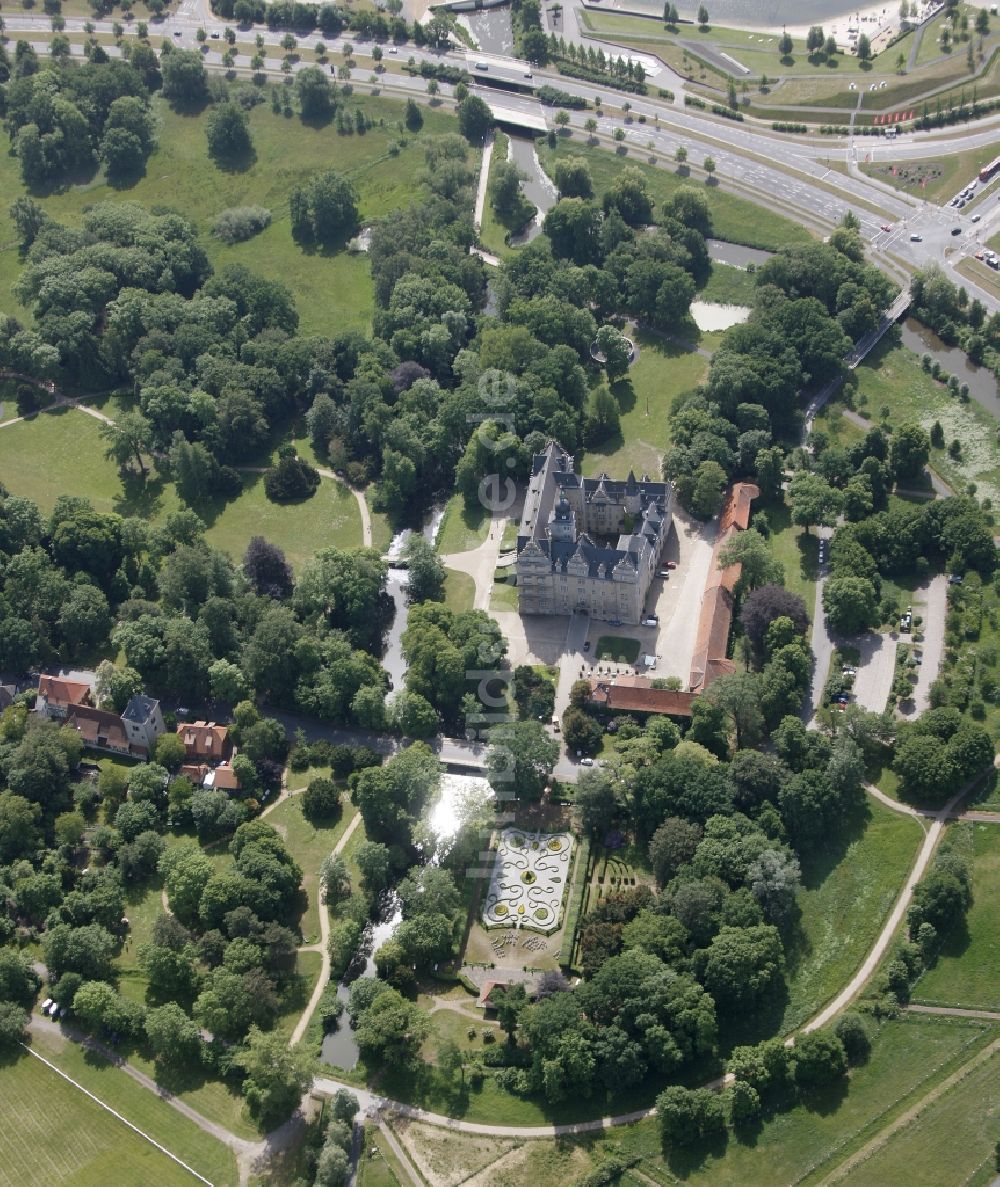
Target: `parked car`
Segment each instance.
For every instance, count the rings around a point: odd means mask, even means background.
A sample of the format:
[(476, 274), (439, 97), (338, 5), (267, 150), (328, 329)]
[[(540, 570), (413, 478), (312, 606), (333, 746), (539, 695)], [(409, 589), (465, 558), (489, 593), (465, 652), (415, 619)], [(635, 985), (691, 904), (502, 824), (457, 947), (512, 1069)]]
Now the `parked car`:
[(580, 765), (588, 767), (594, 766), (594, 759), (590, 757), (580, 757)]
[(958, 585), (962, 584), (964, 579), (961, 574), (953, 574), (948, 577), (948, 585)]
[(588, 653), (591, 645), (589, 641), (585, 641), (583, 645), (583, 651)]
[(47, 1014), (49, 1009), (53, 1004), (53, 1000), (51, 997), (47, 997), (41, 1004), (40, 1009), (42, 1013)]
[(654, 627), (658, 625), (658, 617), (650, 615), (641, 620), (641, 625), (645, 627)]
[(551, 719), (551, 726), (555, 732), (560, 732), (560, 724), (558, 716), (553, 715)]

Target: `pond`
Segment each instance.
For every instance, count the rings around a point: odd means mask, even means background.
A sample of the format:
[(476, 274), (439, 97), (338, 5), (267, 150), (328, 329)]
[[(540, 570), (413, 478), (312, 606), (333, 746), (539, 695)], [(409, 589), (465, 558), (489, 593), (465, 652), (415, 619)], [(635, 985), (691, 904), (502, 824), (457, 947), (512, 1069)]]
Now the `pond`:
[(900, 326), (903, 344), (919, 355), (928, 354), (939, 363), (946, 373), (956, 375), (961, 383), (968, 384), (970, 397), (994, 417), (1000, 419), (1000, 391), (995, 375), (987, 368), (972, 363), (960, 347), (947, 345), (931, 330), (913, 318), (909, 318)]

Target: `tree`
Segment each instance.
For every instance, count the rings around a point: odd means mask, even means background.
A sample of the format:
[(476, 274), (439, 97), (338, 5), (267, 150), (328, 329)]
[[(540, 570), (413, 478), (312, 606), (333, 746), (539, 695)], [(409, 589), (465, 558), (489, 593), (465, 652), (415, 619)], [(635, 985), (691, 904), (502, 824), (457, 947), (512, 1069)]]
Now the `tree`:
[(718, 556), (718, 566), (721, 570), (737, 564), (742, 566), (739, 584), (741, 589), (749, 592), (763, 585), (780, 586), (783, 582), (783, 566), (776, 560), (766, 539), (754, 527), (734, 534), (723, 544)]
[(919, 425), (910, 424), (901, 426), (892, 436), (890, 457), (893, 470), (898, 481), (903, 483), (919, 481), (930, 457), (930, 440), (926, 431)]
[(705, 4), (700, 4), (698, 9), (697, 16), (698, 25), (702, 28), (708, 27), (709, 21), (709, 13)]
[(340, 792), (333, 780), (325, 778), (312, 779), (302, 795), (302, 813), (311, 821), (333, 819), (341, 811)]
[(116, 463), (123, 470), (134, 460), (138, 466), (141, 474), (144, 478), (147, 472), (142, 455), (152, 449), (152, 425), (140, 412), (131, 411), (122, 413), (115, 422), (103, 422), (99, 428), (99, 435), (107, 444), (104, 456)]
[(404, 120), (407, 130), (414, 134), (420, 131), (423, 125), (423, 116), (418, 105), (412, 99), (408, 99), (406, 104)]
[(395, 990), (383, 985), (357, 1018), (355, 1037), (367, 1060), (383, 1065), (405, 1067), (418, 1058), (420, 1047), (430, 1028), (429, 1018), (415, 1004), (407, 1001)]
[(603, 325), (597, 332), (596, 343), (597, 349), (604, 357), (604, 366), (609, 378), (613, 379), (622, 376), (628, 369), (631, 356), (631, 351), (627, 338), (611, 325)]
[(0, 1049), (6, 1053), (15, 1051), (26, 1041), (29, 1016), (27, 1011), (14, 1003), (9, 1001), (0, 1001)]
[(793, 1076), (799, 1088), (808, 1091), (818, 1089), (845, 1077), (847, 1070), (847, 1059), (843, 1043), (833, 1031), (820, 1029), (797, 1036), (792, 1052), (794, 1064)]
[(0, 860), (9, 863), (20, 858), (30, 858), (41, 844), (42, 838), (38, 825), (41, 815), (41, 807), (22, 796), (5, 792), (0, 794)]
[(823, 592), (823, 607), (830, 629), (842, 635), (856, 635), (864, 632), (878, 624), (879, 616), (877, 595), (873, 583), (865, 578), (849, 576), (834, 576), (825, 581)]
[(475, 95), (470, 94), (457, 105), (459, 132), (472, 144), (481, 144), (494, 126), (494, 118), (486, 102)]
[(617, 805), (613, 781), (607, 771), (596, 767), (582, 770), (577, 781), (574, 805), (582, 829), (588, 834), (602, 836), (611, 825), (617, 810)]
[(524, 985), (520, 983), (515, 983), (494, 990), (492, 997), (495, 1005), (498, 1024), (507, 1036), (509, 1043), (513, 1043), (515, 1034), (522, 1014), (528, 1001)]
[(791, 507), (793, 522), (805, 528), (807, 533), (812, 526), (833, 526), (844, 502), (842, 495), (820, 476), (809, 471), (801, 470), (795, 473), (789, 485), (788, 496)]
[(955, 769), (948, 747), (942, 745), (940, 739), (927, 735), (910, 733), (897, 740), (892, 766), (893, 770), (899, 777), (901, 795), (907, 799), (933, 802), (945, 799), (952, 791), (955, 781)]
[(370, 892), (377, 894), (388, 886), (391, 868), (390, 852), (387, 846), (378, 842), (364, 841), (357, 849), (355, 859), (363, 883)]
[(291, 592), (293, 584), (291, 568), (286, 561), (283, 551), (276, 545), (270, 543), (260, 536), (252, 536), (243, 558), (243, 571), (256, 593), (279, 599), (288, 596)]
[(719, 513), (722, 506), (727, 478), (724, 469), (715, 460), (704, 460), (697, 468), (694, 473), (690, 496), (688, 501), (691, 513), (700, 519), (709, 520)]
[(784, 969), (784, 956), (779, 932), (772, 925), (757, 924), (749, 927), (723, 926), (708, 946), (695, 954), (695, 964), (703, 985), (720, 1007), (741, 1011), (754, 1011), (781, 985)]
[(39, 203), (27, 196), (22, 196), (15, 199), (9, 209), (9, 216), (15, 227), (19, 237), (22, 252), (27, 252), (48, 220), (48, 216)]
[(101, 142), (99, 153), (100, 159), (105, 166), (107, 177), (112, 184), (132, 178), (140, 172), (146, 158), (146, 152), (140, 139), (133, 133), (123, 128), (112, 127), (107, 130)]
[(76, 972), (86, 979), (104, 980), (110, 977), (112, 969), (111, 961), (115, 946), (114, 938), (106, 929), (98, 924), (89, 924), (79, 927), (72, 927), (67, 924), (61, 923), (47, 929), (43, 941), (44, 958), (50, 977), (57, 977), (68, 971)]
[(834, 1034), (842, 1043), (848, 1063), (853, 1066), (861, 1065), (866, 1061), (871, 1048), (871, 1039), (865, 1022), (857, 1012), (849, 1011), (838, 1018), (834, 1026)]
[(188, 1064), (197, 1058), (201, 1038), (198, 1026), (175, 1002), (169, 1002), (162, 1006), (149, 1009), (146, 1014), (145, 1023), (146, 1036), (155, 1058), (161, 1064)]
[(435, 549), (420, 533), (414, 533), (409, 539), (403, 551), (403, 558), (408, 569), (407, 586), (407, 599), (410, 604), (417, 604), (429, 601), (438, 602), (443, 600), (446, 570)]
[(794, 44), (791, 36), (785, 29), (779, 39), (778, 44), (778, 53), (783, 59), (791, 56), (794, 48)]
[(570, 751), (580, 755), (594, 755), (599, 751), (603, 741), (603, 731), (599, 723), (585, 711), (571, 707), (564, 714), (562, 724), (563, 736)]
[(689, 1089), (678, 1086), (671, 1086), (659, 1094), (656, 1100), (656, 1108), (662, 1139), (665, 1145), (671, 1148), (693, 1146), (718, 1139), (725, 1132), (725, 1116), (722, 1098), (710, 1089)]
[(755, 673), (738, 672), (721, 676), (711, 684), (705, 695), (726, 714), (734, 732), (736, 749), (755, 745), (759, 742), (763, 728), (763, 717), (761, 709), (761, 686), (759, 677)]
[(334, 110), (334, 103), (332, 89), (325, 72), (318, 67), (305, 67), (297, 73), (295, 85), (302, 119), (319, 122), (329, 119)]
[(704, 160), (703, 167), (708, 176), (710, 182), (716, 170), (716, 164), (713, 157), (707, 156)]
[(253, 1025), (249, 1032), (247, 1049), (234, 1056), (234, 1062), (244, 1070), (243, 1092), (250, 1112), (262, 1130), (269, 1131), (290, 1117), (299, 1104), (312, 1079), (312, 1058), (303, 1047), (290, 1047), (285, 1036), (278, 1032), (266, 1033)]
[(819, 51), (822, 47), (825, 41), (825, 35), (821, 26), (811, 26), (808, 31), (806, 41), (806, 46), (808, 54), (813, 54)]
[(593, 184), (589, 168), (586, 161), (580, 157), (559, 158), (554, 167), (554, 179), (561, 197), (588, 199), (593, 198)]
[(538, 801), (548, 781), (559, 755), (559, 746), (547, 733), (540, 723), (529, 720), (496, 726), (489, 733), (490, 746), (487, 757), (487, 777), (498, 797), (512, 797), (527, 801)]
[(314, 495), (320, 484), (320, 475), (318, 470), (302, 458), (290, 451), (283, 452), (276, 463), (266, 471), (264, 478), (265, 493), (270, 500), (276, 502), (302, 501)]
[(864, 34), (860, 34), (857, 40), (856, 52), (859, 62), (866, 63), (870, 61), (872, 57), (871, 43), (869, 37)]
[(163, 78), (162, 95), (177, 109), (198, 109), (208, 100), (207, 74), (201, 54), (191, 51), (180, 51), (173, 48), (171, 53), (164, 55), (161, 66)]
[(758, 657), (763, 657), (768, 650), (766, 641), (770, 627), (779, 619), (786, 619), (791, 622), (796, 635), (803, 636), (808, 628), (809, 620), (805, 604), (800, 596), (778, 585), (764, 584), (753, 590), (743, 601), (740, 612), (740, 622)]
[(26, 1009), (30, 1008), (37, 994), (40, 984), (40, 978), (28, 960), (10, 949), (0, 949), (0, 1000), (14, 1003)]
[(324, 246), (333, 246), (354, 233), (358, 225), (357, 193), (352, 183), (333, 169), (314, 176), (306, 186), (294, 187), (289, 197), (293, 238), (299, 241), (314, 240)]
[(668, 817), (655, 831), (649, 845), (649, 857), (658, 884), (662, 887), (666, 886), (683, 866), (690, 862), (702, 837), (702, 828), (696, 823), (677, 817)]

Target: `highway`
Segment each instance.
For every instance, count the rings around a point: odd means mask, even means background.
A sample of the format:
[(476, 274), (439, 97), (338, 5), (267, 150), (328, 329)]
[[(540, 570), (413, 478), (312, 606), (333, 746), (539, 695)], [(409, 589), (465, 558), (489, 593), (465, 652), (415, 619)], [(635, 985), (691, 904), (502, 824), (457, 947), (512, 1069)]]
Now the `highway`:
[[(685, 148), (696, 179), (707, 155), (715, 160), (715, 178), (722, 187), (750, 197), (824, 234), (853, 209), (873, 259), (901, 284), (911, 270), (936, 262), (991, 311), (1000, 309), (1000, 300), (956, 271), (956, 263), (973, 254), (1000, 228), (1000, 203), (988, 197), (975, 207), (982, 220), (972, 224), (972, 214), (929, 204), (863, 174), (858, 166), (867, 159), (922, 160), (984, 147), (1000, 140), (1000, 116), (937, 132), (908, 133), (890, 142), (868, 137), (785, 136), (760, 123), (730, 121), (659, 98), (626, 95), (497, 55), (487, 56), (490, 78), (525, 85), (527, 72), (536, 86), (547, 83), (593, 104), (599, 94), (603, 100), (603, 115), (597, 119), (597, 135), (605, 142), (620, 128), (631, 159), (673, 159), (679, 146)], [(469, 67), (471, 54), (464, 48), (446, 51), (402, 45), (395, 56), (385, 47), (387, 67), (376, 84), (384, 93), (407, 94), (427, 102), (426, 79), (394, 69), (409, 59)], [(151, 41), (170, 38), (178, 47), (197, 48), (198, 28), (221, 34), (228, 24), (209, 13), (207, 0), (184, 0), (177, 14), (149, 24)], [(355, 48), (355, 61), (369, 57), (369, 45), (355, 37), (325, 38), (318, 32), (297, 38), (300, 58), (292, 72), (314, 63), (314, 46), (322, 40), (332, 61), (338, 63), (348, 38)], [(470, 71), (472, 86), (485, 98), (497, 97), (505, 107), (552, 121), (553, 109), (542, 107), (532, 95), (495, 90)], [(47, 17), (13, 14), (5, 18), (8, 37), (26, 36), (37, 51), (45, 54), (52, 31)], [(259, 33), (264, 40), (265, 74), (281, 76), (281, 32), (256, 27), (236, 32), (244, 45)], [(224, 41), (210, 40), (205, 66), (221, 72)], [(592, 110), (569, 112), (572, 135), (586, 136), (585, 121), (596, 116)], [(371, 85), (373, 64), (357, 65), (350, 76), (354, 85)], [(82, 35), (84, 21), (67, 18), (65, 33)], [(249, 70), (249, 54), (238, 54), (236, 66), (243, 74)], [(445, 102), (453, 97), (453, 87), (442, 82), (438, 92)], [(97, 32), (112, 33), (112, 21), (92, 22)], [(671, 80), (658, 75), (652, 85), (670, 86)], [(627, 99), (632, 107), (627, 116), (620, 107)]]

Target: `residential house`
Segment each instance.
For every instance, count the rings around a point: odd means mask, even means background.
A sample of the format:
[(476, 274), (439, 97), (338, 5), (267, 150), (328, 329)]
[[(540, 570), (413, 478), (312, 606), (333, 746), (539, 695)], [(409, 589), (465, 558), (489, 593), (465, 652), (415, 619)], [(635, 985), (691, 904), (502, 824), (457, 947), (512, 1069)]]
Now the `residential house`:
[(39, 678), (38, 692), (35, 704), (35, 711), (48, 720), (64, 721), (72, 709), (78, 706), (93, 705), (90, 684), (55, 675), (42, 674)]
[(636, 675), (620, 675), (612, 678), (602, 679), (591, 679), (590, 705), (595, 709), (616, 713), (667, 715), (677, 717), (690, 717), (694, 695), (689, 692), (654, 687), (648, 677)]
[[(134, 754), (121, 719), (116, 713), (93, 708), (87, 705), (78, 704), (71, 707), (66, 720), (66, 726), (78, 732), (85, 746), (125, 755)], [(136, 756), (144, 757), (145, 751)]]
[(186, 775), (198, 786), (229, 791), (239, 790), (241, 785), (231, 762), (236, 753), (229, 738), (227, 727), (211, 722), (198, 721), (178, 725), (177, 732), (184, 742), (187, 761), (181, 768), (181, 773)]
[(148, 754), (152, 752), (156, 739), (166, 731), (159, 702), (151, 697), (136, 693), (130, 699), (121, 717), (122, 723), (131, 746)]

